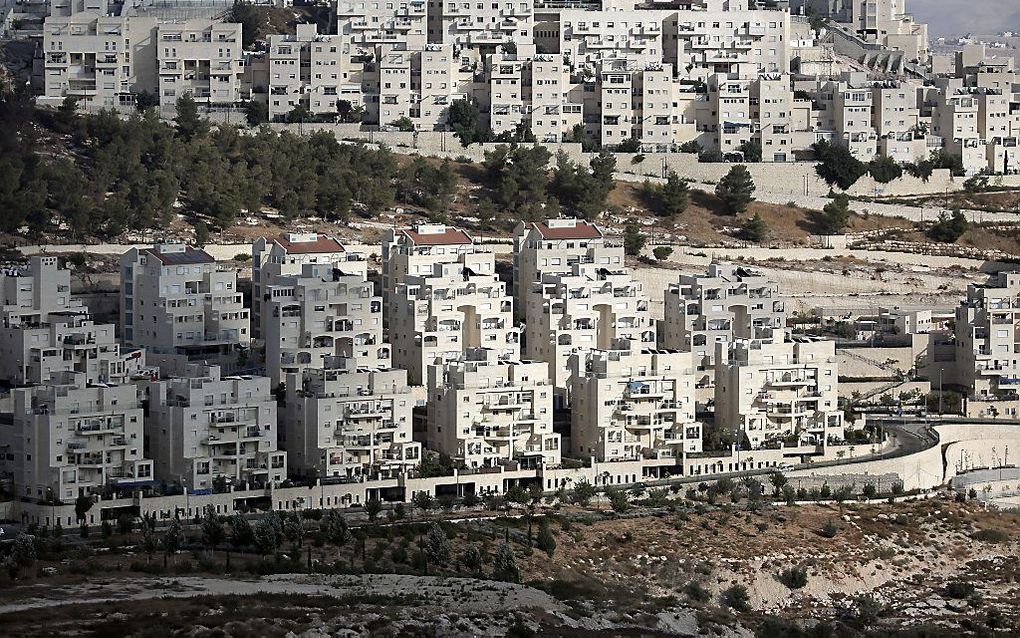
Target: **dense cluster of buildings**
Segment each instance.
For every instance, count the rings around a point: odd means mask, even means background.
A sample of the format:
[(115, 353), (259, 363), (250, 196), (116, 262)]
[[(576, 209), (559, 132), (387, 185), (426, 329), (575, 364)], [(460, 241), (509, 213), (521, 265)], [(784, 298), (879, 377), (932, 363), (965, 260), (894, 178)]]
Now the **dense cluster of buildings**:
[(315, 24), (299, 24), (292, 35), (272, 35), (251, 50), (242, 49), (242, 26), (209, 20), (161, 21), (125, 4), (63, 3), (46, 21), (37, 63), (43, 102), (56, 104), (71, 96), (86, 108), (131, 108), (143, 91), (157, 98), (164, 115), (173, 115), (176, 100), (187, 92), (209, 108), (233, 108), (251, 101), (265, 103), (270, 120), (283, 121), (294, 112), (326, 122), (361, 122), (363, 126), (422, 131), (449, 131), (452, 104), (471, 99), (494, 134), (530, 131), (539, 142), (578, 141), (580, 135), (610, 150), (624, 143), (646, 151), (675, 151), (692, 141), (714, 157), (741, 158), (758, 145), (764, 162), (793, 162), (820, 139), (844, 145), (865, 162), (881, 154), (905, 163), (927, 158), (934, 149), (960, 156), (966, 171), (1016, 172), (1020, 167), (1020, 103), (1014, 57), (989, 55), (982, 46), (967, 47), (950, 58), (929, 52), (926, 27), (913, 21), (902, 0), (757, 2), (753, 0), (693, 0), (639, 3), (632, 0), (461, 2), (453, 0), (406, 0), (382, 3), (335, 0), (335, 29), (320, 34)]
[[(717, 264), (701, 277), (681, 277), (663, 324), (695, 327), (699, 337), (659, 334), (649, 312), (650, 295), (625, 265), (622, 243), (587, 221), (559, 219), (519, 225), (513, 240), (514, 283), (500, 279), (493, 253), (461, 229), (436, 224), (391, 230), (383, 240), (381, 289), (365, 255), (321, 234), (292, 233), (254, 242), (251, 303), (244, 303), (235, 268), (216, 263), (204, 250), (172, 243), (128, 251), (121, 257), (120, 328), (92, 323), (85, 305), (70, 294), (70, 273), (52, 257), (33, 257), (27, 266), (3, 271), (2, 381), (13, 387), (11, 417), (2, 423), (3, 465), (21, 499), (68, 502), (80, 495), (160, 483), (180, 485), (196, 492), (281, 484), (289, 479), (360, 481), (414, 475), (426, 454), (443, 453), (467, 470), (557, 468), (566, 456), (602, 463), (630, 461), (677, 467), (702, 452), (704, 415), (714, 401), (717, 425), (747, 439), (745, 446), (820, 450), (843, 439), (842, 413), (837, 407), (833, 342), (789, 339), (775, 285), (749, 269)], [(720, 295), (725, 305), (707, 305), (702, 312), (725, 323), (704, 332), (694, 312)], [(715, 396), (698, 395), (698, 387), (715, 387)], [(701, 347), (709, 339), (712, 357)]]

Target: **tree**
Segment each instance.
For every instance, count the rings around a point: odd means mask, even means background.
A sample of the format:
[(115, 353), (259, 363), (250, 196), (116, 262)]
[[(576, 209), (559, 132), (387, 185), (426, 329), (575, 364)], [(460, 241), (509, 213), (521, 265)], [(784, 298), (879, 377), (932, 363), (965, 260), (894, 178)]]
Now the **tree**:
[(141, 530), (141, 544), (143, 552), (145, 553), (147, 562), (151, 560), (152, 557), (157, 551), (159, 544), (155, 534), (155, 523), (153, 519), (148, 516), (142, 519)]
[(268, 104), (258, 100), (248, 100), (244, 105), (244, 110), (247, 122), (252, 127), (258, 126), (269, 121), (269, 113)]
[(427, 512), (429, 510), (435, 507), (435, 503), (431, 496), (425, 491), (420, 491), (415, 493), (411, 500), (413, 504), (420, 509)]
[(653, 189), (653, 194), (658, 214), (665, 216), (673, 216), (681, 214), (687, 209), (690, 199), (690, 190), (688, 181), (679, 177), (673, 170), (667, 174), (666, 182)]
[(551, 154), (545, 147), (539, 146), (524, 147), (516, 144), (506, 145), (501, 144), (486, 153), (483, 164), (493, 195), (493, 201), (504, 210), (515, 213), (520, 219), (531, 220), (539, 219), (546, 215), (546, 207), (549, 202), (548, 184), (549, 186), (548, 164)]
[(137, 110), (141, 112), (159, 105), (159, 100), (158, 96), (146, 90), (144, 90), (135, 95), (135, 105)]
[(616, 151), (622, 153), (635, 153), (641, 151), (641, 142), (637, 138), (631, 137), (619, 143), (616, 147)]
[(732, 214), (739, 214), (744, 212), (748, 204), (754, 200), (753, 194), (756, 188), (752, 178), (746, 166), (738, 164), (732, 167), (728, 173), (720, 181), (717, 185), (715, 191), (716, 196), (721, 200), (727, 210)]
[(75, 509), (76, 521), (83, 524), (86, 520), (86, 516), (93, 504), (93, 500), (91, 496), (81, 495), (77, 497), (75, 504)]
[(520, 571), (513, 551), (508, 543), (504, 542), (500, 544), (493, 561), (493, 577), (497, 580), (508, 582), (516, 583), (520, 582)]
[(872, 483), (866, 483), (862, 489), (862, 496), (868, 499), (874, 498), (877, 494), (877, 490), (876, 486)]
[(195, 239), (196, 246), (203, 247), (209, 242), (210, 232), (205, 222), (199, 221), (194, 225)]
[(201, 524), (202, 542), (213, 551), (226, 539), (226, 533), (223, 525), (212, 506), (206, 506)]
[(506, 498), (509, 502), (522, 505), (528, 502), (529, 498), (528, 493), (519, 485), (515, 484), (508, 489), (506, 494)]
[(890, 156), (881, 156), (872, 160), (868, 165), (868, 171), (874, 180), (879, 183), (888, 183), (898, 178), (902, 175), (903, 171), (902, 167)]
[(134, 521), (131, 515), (125, 514), (121, 514), (117, 520), (117, 530), (119, 534), (124, 535), (130, 534), (133, 530), (134, 526)]
[(590, 482), (585, 479), (581, 479), (575, 483), (571, 493), (571, 500), (576, 504), (583, 506), (587, 506), (596, 493), (596, 489)]
[(312, 121), (313, 116), (309, 109), (302, 104), (296, 104), (286, 116), (286, 122), (291, 123), (304, 123)]
[(416, 129), (414, 123), (408, 116), (403, 116), (393, 121), (389, 124), (403, 132), (412, 132)]
[(695, 154), (700, 155), (704, 150), (701, 144), (694, 140), (690, 140), (681, 144), (679, 150), (683, 153), (691, 153)]
[(816, 173), (830, 185), (835, 185), (844, 190), (848, 189), (867, 171), (867, 167), (854, 156), (847, 147), (841, 145), (837, 146), (821, 139), (812, 146), (819, 164), (816, 168)]
[(839, 193), (831, 201), (825, 205), (819, 219), (819, 227), (822, 234), (827, 235), (834, 235), (844, 233), (849, 224), (850, 217), (851, 213), (849, 207), (849, 197), (845, 194)]
[(338, 510), (329, 510), (319, 528), (324, 532), (325, 537), (330, 543), (339, 548), (350, 542), (352, 535), (345, 518)]
[(580, 144), (583, 152), (593, 152), (598, 149), (598, 143), (590, 138), (586, 132), (583, 124), (579, 123), (573, 126), (569, 135), (564, 136), (564, 142)]
[(758, 163), (762, 161), (763, 154), (761, 141), (757, 139), (754, 139), (743, 142), (737, 149), (743, 154), (744, 161), (751, 163)]
[(241, 23), (242, 27), (242, 48), (248, 50), (258, 37), (263, 21), (259, 11), (250, 3), (243, 0), (236, 0), (225, 18), (227, 22)]
[(461, 564), (472, 572), (476, 577), (480, 577), (482, 574), (483, 561), (481, 552), (476, 544), (472, 543), (465, 549), (460, 558)]
[(336, 107), (338, 116), (341, 122), (346, 123), (357, 123), (363, 120), (365, 112), (363, 106), (359, 105), (354, 105), (350, 100), (337, 100)]
[(185, 141), (191, 140), (192, 138), (204, 136), (208, 132), (209, 124), (207, 120), (199, 116), (197, 104), (194, 99), (191, 92), (189, 91), (178, 98), (176, 104), (176, 116), (175, 121), (178, 132)]
[(11, 545), (10, 554), (10, 558), (16, 570), (29, 569), (34, 565), (37, 559), (37, 554), (35, 544), (35, 536), (27, 534), (22, 534), (14, 539)]
[(624, 234), (624, 245), (626, 254), (632, 256), (636, 256), (640, 254), (646, 242), (646, 236), (640, 230), (636, 224), (632, 223), (628, 223), (625, 227)]
[(249, 521), (241, 513), (236, 513), (231, 518), (229, 524), (231, 529), (230, 536), (230, 542), (236, 548), (244, 547), (252, 545), (254, 541), (254, 536), (252, 527)]
[(375, 521), (382, 509), (382, 501), (376, 497), (372, 497), (365, 502), (365, 509), (370, 521)]
[(424, 536), (422, 549), (431, 564), (438, 565), (448, 565), (452, 558), (452, 548), (449, 540), (446, 534), (440, 525), (433, 521), (429, 526), (428, 530)]
[(626, 513), (630, 508), (629, 498), (626, 492), (620, 489), (614, 488), (607, 488), (606, 494), (610, 501), (613, 511), (619, 514)]
[(959, 210), (955, 210), (950, 217), (944, 212), (940, 213), (939, 219), (929, 228), (928, 233), (930, 237), (936, 241), (946, 243), (955, 243), (969, 228), (969, 222), (964, 214)]
[(745, 240), (757, 243), (764, 241), (768, 233), (768, 228), (766, 223), (759, 213), (756, 212), (753, 216), (746, 221), (741, 228), (741, 235)]
[(653, 249), (653, 254), (656, 260), (661, 261), (665, 261), (671, 256), (673, 252), (673, 248), (668, 246), (658, 246)]
[(562, 150), (556, 157), (556, 166), (549, 184), (549, 190), (556, 198), (559, 204), (570, 212), (586, 219), (595, 219), (605, 208), (607, 198), (613, 187), (613, 177), (616, 166), (615, 156), (607, 151), (603, 151), (591, 159), (587, 168), (574, 164)]
[(539, 549), (547, 554), (551, 558), (553, 557), (557, 544), (554, 536), (551, 530), (547, 520), (543, 520), (541, 525), (536, 544)]
[(933, 168), (950, 169), (952, 176), (964, 176), (966, 173), (961, 156), (946, 152), (940, 149), (932, 152), (930, 159)]
[(447, 113), (447, 123), (465, 147), (473, 143), (487, 142), (492, 136), (492, 131), (483, 125), (479, 103), (473, 98), (452, 101)]
[(774, 472), (770, 474), (769, 479), (773, 487), (774, 493), (775, 495), (779, 495), (788, 482), (788, 480), (781, 472)]
[(166, 528), (161, 539), (161, 544), (166, 556), (172, 556), (176, 564), (176, 554), (181, 548), (184, 542), (184, 533), (179, 519), (175, 517)]
[(256, 550), (263, 557), (276, 552), (280, 544), (280, 535), (277, 530), (274, 521), (270, 520), (271, 514), (269, 514), (257, 521), (253, 528), (253, 539)]

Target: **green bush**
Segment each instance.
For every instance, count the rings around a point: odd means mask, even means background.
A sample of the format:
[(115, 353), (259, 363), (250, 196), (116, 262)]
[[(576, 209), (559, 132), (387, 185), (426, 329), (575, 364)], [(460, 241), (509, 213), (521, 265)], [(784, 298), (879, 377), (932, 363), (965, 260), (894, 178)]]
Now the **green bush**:
[(798, 566), (781, 571), (778, 576), (778, 580), (790, 589), (800, 589), (807, 585), (808, 577), (806, 568)]

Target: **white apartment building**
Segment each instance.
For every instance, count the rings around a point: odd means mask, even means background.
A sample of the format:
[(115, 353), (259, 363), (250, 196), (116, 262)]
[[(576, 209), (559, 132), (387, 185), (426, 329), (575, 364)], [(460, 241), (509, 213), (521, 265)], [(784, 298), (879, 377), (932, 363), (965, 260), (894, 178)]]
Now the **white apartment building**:
[(46, 385), (13, 389), (13, 426), (11, 440), (14, 483), (18, 496), (34, 500), (54, 500), (72, 504), (78, 496), (102, 493), (108, 489), (127, 489), (133, 484), (153, 480), (153, 461), (145, 459), (143, 445), (143, 411), (133, 384), (113, 385), (89, 385), (83, 373), (59, 373)]
[(156, 478), (169, 483), (178, 483), (192, 491), (205, 491), (243, 484), (253, 488), (278, 484), (287, 479), (287, 453), (277, 449), (277, 407), (268, 377), (250, 376), (222, 376), (219, 366), (190, 364), (183, 376), (140, 384), (148, 403), (144, 429), (146, 455), (154, 464)]
[(496, 351), (484, 348), (466, 350), (462, 359), (428, 366), (428, 446), (461, 461), (469, 468), (494, 467), (515, 462), (521, 467), (559, 466), (561, 459), (560, 435), (553, 431), (553, 390), (548, 377), (548, 366), (542, 362), (512, 361), (501, 359)]
[(519, 222), (513, 232), (513, 292), (516, 306), (515, 315), (518, 321), (525, 319), (526, 294), (532, 284), (540, 280), (542, 274), (569, 274), (576, 263), (589, 263), (616, 270), (624, 265), (624, 251), (622, 242), (617, 239), (606, 238), (597, 225), (583, 220), (566, 218), (547, 220), (543, 222)]
[(987, 165), (986, 151), (982, 143), (980, 132), (978, 128), (979, 100), (969, 89), (961, 88), (947, 87), (936, 95), (936, 102), (932, 118), (933, 123), (932, 132), (943, 140), (943, 149), (947, 152), (961, 157), (964, 169), (969, 173), (978, 172)]
[(341, 35), (318, 34), (316, 24), (297, 24), (295, 35), (283, 34), (270, 34), (267, 39), (267, 50), (268, 102), (270, 121), (284, 117), (298, 106), (303, 106), (314, 114), (336, 114), (342, 88), (348, 81), (353, 66), (350, 53), (350, 46)]
[(412, 49), (420, 49), (430, 40), (427, 36), (426, 0), (397, 0), (393, 1), (373, 0), (339, 0), (336, 4), (337, 34), (351, 46), (351, 53), (355, 55), (369, 52), (377, 45), (404, 45)]
[(457, 45), (461, 52), (461, 59), (469, 64), (478, 62), (482, 53), (494, 53), (497, 46), (512, 43), (520, 50), (533, 44), (534, 36), (534, 6), (531, 0), (484, 2), (461, 0), (430, 0), (428, 11), (428, 40), (432, 43), (450, 44)]
[(422, 445), (414, 440), (412, 433), (412, 410), (415, 404), (404, 370), (358, 367), (352, 360), (342, 360), (330, 370), (307, 368), (300, 374), (288, 374), (286, 380), (287, 395), (281, 418), (284, 429), (284, 441), (294, 473), (305, 477), (360, 479), (393, 478), (421, 463)]
[(597, 462), (651, 459), (675, 459), (679, 465), (687, 454), (702, 452), (702, 425), (695, 420), (695, 379), (691, 353), (665, 350), (600, 350), (580, 351), (572, 357), (571, 424), (571, 450), (576, 458), (594, 457)]
[(133, 108), (136, 93), (147, 91), (155, 94), (157, 89), (157, 63), (156, 58), (157, 22), (155, 18), (109, 16), (103, 11), (55, 12), (44, 22), (42, 43), (43, 95), (39, 99), (40, 104), (59, 106), (66, 96), (77, 100), (80, 108), (91, 110), (106, 108)]
[(681, 275), (677, 283), (669, 285), (664, 294), (664, 317), (660, 327), (661, 345), (666, 348), (694, 352), (694, 365), (699, 372), (697, 381), (699, 385), (711, 385), (713, 374), (704, 372), (713, 369), (716, 344), (739, 339), (765, 338), (772, 329), (783, 328), (786, 322), (785, 303), (778, 298), (778, 285), (751, 268), (725, 263), (711, 263), (705, 275)]
[(300, 374), (303, 369), (328, 367), (326, 358), (339, 357), (355, 359), (360, 366), (389, 367), (391, 354), (389, 344), (382, 342), (382, 299), (375, 295), (373, 283), (367, 280), (364, 274), (347, 274), (334, 268), (332, 264), (305, 263), (299, 275), (279, 275), (263, 286), (263, 329), (267, 372), (275, 386), (291, 374)]
[(183, 369), (188, 360), (215, 360), (228, 371), (242, 364), (250, 344), (250, 316), (237, 285), (237, 274), (234, 268), (220, 265), (205, 251), (181, 244), (159, 244), (151, 248), (132, 248), (121, 256), (120, 318), (123, 343), (138, 348), (144, 348), (148, 357), (166, 373)]
[(363, 255), (350, 251), (335, 238), (315, 233), (284, 233), (272, 238), (259, 238), (252, 245), (252, 331), (255, 338), (262, 338), (261, 329), (265, 288), (279, 276), (300, 275), (305, 264), (323, 264), (330, 265), (346, 274), (367, 276), (368, 263)]
[(626, 59), (640, 66), (650, 63), (662, 63), (665, 58), (665, 48), (673, 43), (664, 33), (664, 23), (676, 13), (666, 10), (625, 8), (612, 6), (620, 3), (606, 1), (602, 3), (602, 11), (592, 11), (580, 8), (563, 9), (558, 11), (558, 22), (554, 26), (558, 31), (558, 39), (552, 52), (561, 54), (564, 62), (574, 68), (581, 68), (606, 59)]
[(95, 324), (82, 302), (71, 295), (70, 271), (59, 268), (57, 257), (33, 256), (27, 268), (11, 268), (0, 271), (0, 290), (3, 306), (0, 310), (0, 380), (14, 385), (43, 384), (60, 372), (79, 372), (84, 374), (87, 383), (122, 383), (144, 366), (144, 352), (138, 351), (122, 354), (115, 333), (115, 326), (110, 324)]
[(205, 106), (232, 106), (241, 101), (241, 89), (243, 70), (242, 25), (238, 23), (226, 23), (205, 19), (198, 19), (179, 22), (165, 22), (158, 25), (155, 45), (159, 76), (158, 89), (160, 107), (164, 114), (175, 113), (176, 100), (189, 93), (198, 104)]
[(502, 360), (518, 360), (520, 353), (520, 329), (513, 323), (513, 302), (495, 271), (495, 262), (493, 253), (462, 253), (455, 263), (434, 263), (431, 275), (409, 275), (396, 288), (389, 318), (389, 331), (395, 367), (407, 370), (409, 383), (420, 386), (426, 382), (428, 367), (433, 364), (459, 359), (468, 349), (485, 348)]
[(460, 229), (440, 224), (420, 224), (412, 228), (392, 229), (387, 231), (384, 237), (381, 250), (382, 266), (383, 299), (388, 308), (399, 284), (403, 283), (408, 275), (431, 275), (435, 263), (453, 263), (458, 261), (462, 253), (482, 252), (479, 248), (474, 246), (473, 239), (468, 233)]
[(715, 403), (715, 427), (745, 435), (752, 449), (784, 445), (809, 445), (822, 446), (844, 439), (843, 411), (838, 406), (838, 373), (834, 342), (816, 338), (797, 337), (787, 341), (784, 329), (776, 329), (770, 339), (740, 339), (716, 344)]
[(573, 264), (571, 274), (543, 274), (540, 280), (531, 284), (526, 297), (525, 358), (546, 362), (548, 373), (557, 394), (557, 401), (563, 404), (569, 402), (572, 374), (569, 363), (570, 356), (581, 350), (610, 348), (621, 339), (631, 341), (633, 349), (651, 347), (656, 343), (656, 329), (648, 311), (648, 300), (639, 281), (633, 279), (628, 270), (586, 263)]
[(1016, 356), (1020, 349), (1020, 272), (1001, 272), (992, 277), (987, 284), (969, 284), (966, 299), (956, 310), (955, 329), (955, 363), (957, 383), (965, 389), (970, 397), (986, 400), (998, 398), (1017, 398), (1020, 393), (1020, 365)]

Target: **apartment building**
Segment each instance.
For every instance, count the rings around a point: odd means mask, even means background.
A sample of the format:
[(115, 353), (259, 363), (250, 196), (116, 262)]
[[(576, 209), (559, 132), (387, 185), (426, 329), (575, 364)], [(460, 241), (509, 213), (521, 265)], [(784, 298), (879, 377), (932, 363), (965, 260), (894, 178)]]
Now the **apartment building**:
[(341, 35), (318, 34), (316, 24), (297, 24), (295, 34), (270, 34), (267, 39), (267, 63), (269, 117), (271, 121), (282, 118), (300, 105), (315, 114), (336, 114), (342, 88), (348, 82), (352, 69), (350, 46)]
[(571, 448), (573, 456), (580, 458), (592, 457), (599, 462), (652, 459), (674, 459), (680, 464), (687, 454), (702, 452), (702, 426), (695, 419), (695, 381), (692, 352), (647, 349), (638, 351), (629, 349), (611, 350), (598, 349), (578, 352), (571, 357), (572, 374), (571, 407)]
[(525, 358), (546, 362), (548, 373), (556, 392), (558, 404), (565, 405), (569, 402), (572, 374), (569, 364), (570, 356), (581, 350), (610, 348), (621, 339), (631, 341), (633, 348), (652, 347), (656, 341), (656, 329), (648, 311), (648, 300), (641, 283), (633, 278), (627, 268), (613, 268), (587, 263), (576, 263), (569, 274), (542, 274), (540, 280), (532, 283), (526, 296)]
[(19, 497), (36, 500), (72, 502), (79, 496), (129, 489), (134, 484), (153, 480), (153, 463), (144, 457), (143, 411), (133, 384), (110, 385), (106, 384), (90, 385), (83, 373), (63, 372), (55, 375), (48, 384), (12, 390), (13, 422), (11, 441), (14, 484)]
[(0, 271), (0, 292), (3, 306), (0, 310), (0, 381), (14, 385), (43, 384), (61, 372), (79, 372), (84, 374), (87, 383), (122, 383), (144, 367), (144, 353), (136, 350), (123, 354), (116, 339), (115, 326), (110, 324), (95, 324), (81, 300), (71, 296), (70, 271), (60, 268), (56, 257), (33, 256), (26, 267), (12, 267)]
[(494, 53), (497, 46), (513, 43), (518, 50), (532, 46), (534, 39), (534, 6), (531, 0), (484, 2), (457, 0), (430, 0), (428, 9), (429, 19), (428, 42), (454, 45), (461, 51), (461, 59), (469, 64), (478, 64), (483, 53)]
[(220, 367), (190, 363), (182, 376), (143, 383), (139, 386), (148, 402), (144, 428), (146, 457), (153, 461), (156, 478), (169, 483), (178, 483), (193, 491), (225, 489), (244, 485), (253, 488), (279, 484), (287, 478), (287, 453), (277, 449), (278, 432), (277, 407), (269, 378), (260, 376), (222, 376)]
[(589, 263), (616, 270), (624, 265), (624, 250), (621, 240), (606, 237), (600, 228), (591, 222), (570, 218), (547, 220), (543, 222), (519, 222), (513, 232), (513, 289), (515, 304), (515, 318), (519, 321), (525, 320), (526, 294), (531, 285), (541, 279), (542, 274), (569, 274), (576, 263)]
[(161, 111), (165, 114), (175, 114), (176, 100), (189, 93), (195, 101), (205, 107), (232, 106), (240, 102), (243, 70), (242, 25), (238, 23), (226, 23), (205, 19), (197, 19), (178, 22), (163, 22), (157, 26), (156, 53), (159, 74), (158, 91)]
[(601, 11), (593, 11), (581, 8), (562, 9), (558, 12), (556, 49), (549, 52), (561, 54), (564, 62), (574, 68), (579, 68), (608, 59), (626, 59), (640, 65), (651, 63), (661, 64), (664, 60), (666, 48), (670, 43), (665, 35), (664, 24), (674, 12), (655, 9), (634, 9), (631, 3), (603, 2)]
[(518, 467), (556, 467), (561, 461), (561, 436), (553, 431), (553, 391), (546, 364), (538, 362), (504, 360), (496, 351), (486, 348), (471, 348), (458, 360), (430, 365), (428, 369), (428, 410), (427, 443), (429, 448), (448, 454), (471, 468), (494, 467), (516, 463)]
[(282, 412), (284, 443), (289, 455), (292, 471), (299, 476), (324, 478), (339, 477), (353, 480), (395, 477), (419, 464), (422, 453), (421, 443), (414, 441), (412, 433), (412, 410), (415, 404), (404, 370), (360, 367), (351, 359), (343, 359), (331, 369), (306, 368), (299, 374), (288, 374), (286, 378), (286, 402)]
[(768, 335), (770, 330), (785, 327), (786, 315), (784, 302), (778, 298), (778, 285), (754, 269), (727, 263), (711, 263), (705, 275), (681, 275), (677, 283), (669, 285), (664, 294), (664, 318), (660, 326), (661, 344), (665, 348), (693, 352), (699, 385), (710, 385), (713, 381), (712, 373), (706, 373), (715, 365), (716, 344), (741, 339), (760, 339)]
[(41, 105), (59, 106), (66, 97), (74, 98), (82, 110), (98, 110), (103, 108), (132, 109), (138, 92), (147, 91), (155, 94), (157, 90), (157, 20), (153, 18), (110, 16), (103, 11), (94, 10), (74, 11), (57, 11), (45, 20), (42, 39), (43, 95), (38, 99)]
[(469, 83), (464, 80), (460, 71), (460, 61), (454, 51), (453, 45), (428, 44), (412, 58), (412, 100), (410, 117), (418, 130), (432, 131), (445, 129), (449, 108), (456, 101), (468, 98), (470, 90)]
[(844, 439), (843, 411), (838, 406), (837, 361), (833, 341), (802, 337), (787, 339), (784, 330), (777, 328), (769, 339), (742, 339), (716, 343), (715, 402), (715, 427), (745, 436), (751, 449), (789, 445), (805, 445), (824, 446)]
[(412, 49), (420, 49), (430, 40), (427, 36), (427, 27), (426, 0), (400, 0), (396, 1), (362, 0), (339, 0), (335, 5), (337, 25), (337, 32), (343, 41), (350, 44), (352, 54), (363, 54), (371, 51), (377, 45), (404, 45)]
[(559, 142), (578, 125), (583, 123), (583, 103), (570, 96), (576, 84), (571, 81), (569, 66), (558, 56), (552, 55), (536, 55), (531, 58), (530, 69), (530, 82), (525, 82), (525, 98), (529, 110), (531, 131), (539, 142)]
[(189, 359), (220, 363), (228, 372), (244, 365), (250, 343), (250, 316), (237, 285), (237, 274), (235, 268), (219, 265), (203, 250), (181, 244), (158, 244), (151, 248), (132, 248), (121, 256), (120, 321), (123, 343), (132, 347), (145, 349), (147, 356), (167, 374), (182, 370)]
[(346, 274), (367, 276), (368, 263), (362, 254), (350, 251), (334, 237), (313, 233), (284, 233), (272, 238), (259, 238), (252, 245), (252, 330), (254, 338), (262, 338), (263, 307), (265, 288), (277, 278), (283, 276), (300, 275), (305, 264), (328, 264)]
[(383, 240), (381, 250), (383, 293), (383, 299), (388, 308), (398, 285), (404, 282), (407, 275), (431, 275), (435, 263), (453, 263), (459, 260), (462, 253), (482, 252), (475, 246), (471, 235), (460, 229), (440, 224), (420, 224), (412, 228), (396, 229), (388, 230)]
[(956, 382), (965, 389), (970, 397), (984, 400), (1010, 398), (1014, 400), (1020, 399), (1020, 369), (1016, 355), (1020, 349), (1020, 272), (1001, 272), (991, 277), (987, 284), (969, 284), (966, 299), (956, 308), (955, 329), (955, 360)]
[(795, 160), (794, 151), (809, 145), (814, 141), (813, 132), (807, 131), (807, 118), (798, 118), (795, 112), (795, 102), (788, 76), (781, 74), (761, 74), (757, 81), (751, 83), (749, 100), (750, 118), (754, 124), (752, 135), (761, 145), (763, 162), (786, 162)]
[(979, 109), (979, 100), (969, 89), (947, 86), (936, 94), (932, 120), (933, 124), (932, 133), (942, 139), (942, 146), (945, 152), (961, 157), (964, 169), (970, 174), (978, 172), (987, 166), (987, 157), (978, 127)]
[(329, 367), (327, 360), (334, 357), (355, 359), (359, 365), (371, 367), (389, 367), (391, 354), (390, 346), (382, 340), (382, 299), (375, 294), (374, 285), (364, 274), (347, 274), (328, 263), (304, 263), (300, 275), (282, 275), (274, 277), (263, 289), (263, 328), (267, 372), (275, 386), (291, 374), (300, 374), (303, 369)]
[(434, 363), (459, 359), (469, 348), (486, 348), (504, 360), (517, 360), (520, 353), (520, 329), (513, 323), (513, 301), (506, 291), (506, 286), (495, 273), (495, 262), (493, 253), (462, 253), (455, 263), (435, 263), (431, 275), (410, 275), (397, 286), (389, 318), (389, 331), (395, 367), (407, 370), (409, 383), (420, 386), (426, 382), (428, 367)]

